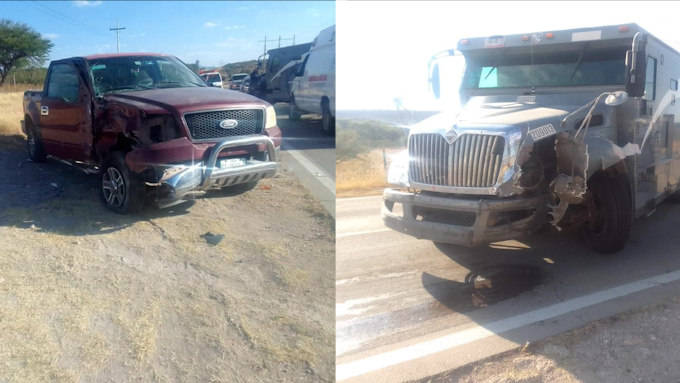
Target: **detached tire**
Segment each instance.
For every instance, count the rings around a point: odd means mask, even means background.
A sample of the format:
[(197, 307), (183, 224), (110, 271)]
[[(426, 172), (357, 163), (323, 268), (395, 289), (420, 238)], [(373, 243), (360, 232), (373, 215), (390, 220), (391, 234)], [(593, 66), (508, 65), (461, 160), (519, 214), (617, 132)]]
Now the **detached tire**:
[(41, 139), (37, 133), (35, 127), (31, 125), (26, 126), (27, 136), (27, 148), (29, 157), (32, 161), (38, 163), (46, 161), (46, 154), (44, 150), (43, 144)]
[(302, 116), (298, 111), (297, 107), (295, 103), (295, 99), (292, 95), (289, 102), (288, 119), (292, 121), (296, 121), (300, 120), (301, 116)]
[(594, 215), (591, 221), (583, 225), (580, 230), (582, 239), (591, 250), (601, 254), (611, 254), (619, 251), (624, 248), (628, 240), (632, 223), (632, 211), (629, 192), (624, 183), (608, 178), (602, 177), (590, 181), (588, 185), (592, 196)]
[(120, 214), (125, 214), (138, 213), (142, 208), (144, 204), (146, 196), (145, 186), (141, 178), (130, 170), (125, 162), (123, 153), (119, 152), (112, 152), (104, 161), (100, 169), (100, 181), (99, 183), (101, 202), (109, 209), (115, 213)]
[(328, 135), (335, 135), (335, 117), (331, 116), (330, 107), (328, 101), (324, 101), (322, 104), (322, 124), (324, 133)]

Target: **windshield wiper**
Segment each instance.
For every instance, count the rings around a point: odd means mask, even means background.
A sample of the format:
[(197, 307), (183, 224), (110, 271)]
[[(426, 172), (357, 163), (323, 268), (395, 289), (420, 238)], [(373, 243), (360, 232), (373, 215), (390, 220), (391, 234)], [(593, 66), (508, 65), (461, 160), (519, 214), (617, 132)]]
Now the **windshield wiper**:
[(588, 46), (586, 44), (581, 52), (581, 53), (573, 72), (570, 78), (569, 83), (571, 83), (575, 75), (580, 68), (583, 58)]
[(503, 51), (501, 55), (496, 62), (484, 79), (485, 80), (489, 77), (492, 72), (496, 69), (504, 58), (505, 56), (505, 51)]
[(192, 86), (200, 86), (202, 85), (186, 81), (176, 81), (164, 80), (166, 81), (161, 81), (156, 83), (156, 87), (161, 87), (161, 85), (180, 84), (189, 84)]

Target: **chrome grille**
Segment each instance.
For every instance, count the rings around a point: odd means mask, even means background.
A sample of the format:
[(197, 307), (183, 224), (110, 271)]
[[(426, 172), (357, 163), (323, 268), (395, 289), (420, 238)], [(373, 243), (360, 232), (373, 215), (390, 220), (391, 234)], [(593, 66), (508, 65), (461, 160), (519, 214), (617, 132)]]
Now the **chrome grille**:
[[(257, 109), (242, 109), (238, 110), (229, 110), (205, 112), (188, 113), (183, 115), (190, 133), (193, 140), (207, 140), (261, 133), (264, 125), (264, 114), (263, 110)], [(225, 129), (220, 127), (220, 123), (228, 119), (238, 121), (238, 125), (230, 129)]]
[(476, 134), (464, 134), (458, 137), (453, 144), (449, 144), (441, 134), (415, 134), (410, 137), (408, 146), (409, 154), (411, 159), (409, 173), (411, 181), (416, 183), (441, 186), (462, 187), (492, 187), (496, 182), (499, 176), (505, 139), (501, 136)]

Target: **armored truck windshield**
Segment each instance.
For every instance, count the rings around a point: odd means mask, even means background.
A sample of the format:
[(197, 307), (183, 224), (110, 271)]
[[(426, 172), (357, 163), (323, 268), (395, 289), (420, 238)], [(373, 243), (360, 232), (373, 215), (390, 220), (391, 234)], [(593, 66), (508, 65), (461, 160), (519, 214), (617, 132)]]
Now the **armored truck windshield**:
[(609, 85), (625, 85), (625, 67), (626, 47), (614, 48), (592, 50), (586, 49), (571, 51), (512, 54), (497, 52), (501, 54), (480, 56), (474, 55), (466, 55), (467, 68), (465, 74), (463, 84), (464, 89), (538, 87), (594, 86)]

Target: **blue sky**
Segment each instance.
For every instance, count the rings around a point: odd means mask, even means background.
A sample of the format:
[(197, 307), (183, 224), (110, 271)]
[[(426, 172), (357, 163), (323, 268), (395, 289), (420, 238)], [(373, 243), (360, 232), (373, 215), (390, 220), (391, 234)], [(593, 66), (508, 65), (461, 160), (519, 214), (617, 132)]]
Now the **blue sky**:
[[(55, 45), (51, 53), (51, 59), (98, 53), (116, 52), (116, 33), (108, 29), (116, 26), (116, 19), (125, 30), (121, 30), (121, 52), (161, 52), (171, 54), (190, 64), (200, 59), (201, 66), (216, 66), (234, 62), (255, 59), (262, 54), (264, 38), (275, 40), (268, 42), (268, 49), (277, 47), (279, 34), (283, 39), (295, 37), (296, 44), (310, 42), (324, 28), (335, 24), (335, 3), (331, 1), (310, 2), (306, 1), (275, 2), (173, 1), (1, 1), (0, 6), (0, 17), (25, 23), (50, 39)], [(281, 46), (291, 45), (293, 41), (282, 41)]]

